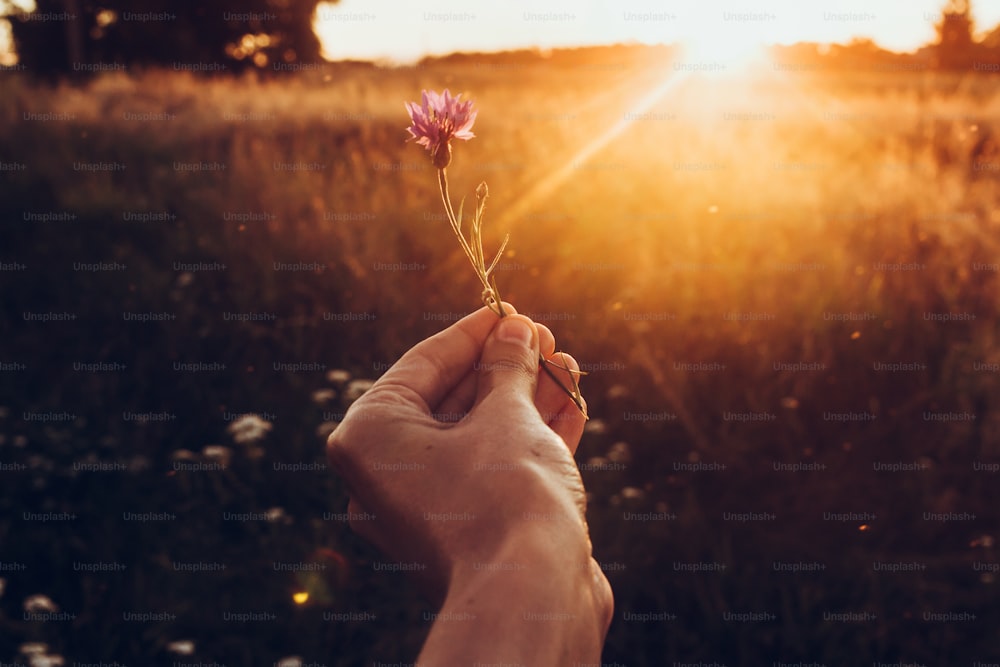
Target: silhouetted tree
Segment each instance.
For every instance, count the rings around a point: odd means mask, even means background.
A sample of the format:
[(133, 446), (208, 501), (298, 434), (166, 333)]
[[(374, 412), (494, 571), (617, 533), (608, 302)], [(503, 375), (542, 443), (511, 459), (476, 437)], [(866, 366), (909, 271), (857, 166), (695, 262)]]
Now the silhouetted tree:
[(1000, 50), (1000, 25), (998, 25), (984, 37), (981, 43), (985, 48), (993, 50)]
[(947, 69), (967, 68), (975, 56), (976, 46), (973, 37), (973, 28), (974, 24), (971, 14), (970, 0), (949, 0), (943, 10), (941, 20), (935, 25), (938, 35), (938, 41), (936, 45), (936, 58), (938, 66)]
[(37, 9), (31, 13), (14, 11), (11, 20), (16, 48), (21, 61), (30, 71), (44, 75), (83, 74), (93, 70), (96, 63), (118, 63), (133, 66), (183, 67), (189, 65), (209, 66), (208, 71), (238, 71), (250, 67), (273, 71), (275, 63), (296, 64), (320, 61), (320, 44), (312, 28), (312, 19), (319, 0), (211, 0), (196, 3), (176, 2), (169, 0), (36, 0)]

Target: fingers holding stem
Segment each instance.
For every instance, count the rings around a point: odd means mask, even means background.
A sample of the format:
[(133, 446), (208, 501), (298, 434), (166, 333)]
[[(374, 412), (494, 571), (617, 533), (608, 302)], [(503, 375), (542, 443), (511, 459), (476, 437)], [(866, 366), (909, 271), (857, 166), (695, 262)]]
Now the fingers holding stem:
[[(559, 358), (562, 363), (557, 363), (540, 356), (540, 367), (571, 399), (587, 421), (589, 417), (576, 376), (587, 374), (582, 371), (572, 369), (562, 360), (562, 356), (560, 353)], [(570, 380), (571, 387), (567, 387), (555, 374), (547, 365), (552, 364), (566, 373)]]

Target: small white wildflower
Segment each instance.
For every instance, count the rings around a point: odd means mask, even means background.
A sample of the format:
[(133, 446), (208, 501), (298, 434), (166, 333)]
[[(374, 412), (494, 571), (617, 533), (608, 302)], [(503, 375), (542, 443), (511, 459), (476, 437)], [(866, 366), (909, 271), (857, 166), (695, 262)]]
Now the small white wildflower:
[(608, 459), (616, 463), (629, 463), (632, 459), (629, 446), (626, 442), (620, 441), (613, 444), (607, 455)]
[(344, 392), (345, 399), (349, 401), (354, 401), (361, 397), (364, 393), (370, 389), (374, 383), (374, 381), (366, 379), (357, 379), (351, 381), (347, 386)]
[(327, 381), (337, 385), (341, 385), (347, 383), (351, 378), (350, 372), (342, 369), (329, 370), (326, 376)]
[(232, 450), (227, 447), (220, 445), (207, 445), (202, 450), (202, 455), (208, 460), (219, 464), (224, 467), (228, 465), (231, 459)]
[(321, 406), (325, 406), (333, 403), (336, 399), (338, 394), (335, 390), (327, 388), (328, 389), (322, 389), (312, 392), (312, 398), (313, 402)]
[(607, 400), (614, 400), (628, 396), (630, 392), (627, 386), (623, 384), (615, 384), (610, 387), (606, 393)]
[(39, 642), (23, 643), (19, 648), (21, 654), (29, 656), (34, 655), (43, 655), (48, 652), (48, 648), (47, 644)]
[(24, 610), (28, 613), (33, 613), (58, 612), (58, 606), (47, 596), (40, 594), (36, 594), (25, 599), (23, 604)]
[(192, 655), (195, 649), (195, 645), (193, 641), (185, 639), (186, 640), (177, 640), (169, 643), (166, 648), (169, 652), (181, 655)]
[(636, 487), (629, 486), (622, 489), (621, 491), (621, 495), (624, 499), (629, 500), (639, 500), (643, 498), (645, 494), (643, 490)]
[(251, 444), (262, 440), (273, 427), (271, 423), (261, 418), (255, 414), (245, 414), (236, 419), (227, 429), (232, 436), (235, 442), (242, 444)]

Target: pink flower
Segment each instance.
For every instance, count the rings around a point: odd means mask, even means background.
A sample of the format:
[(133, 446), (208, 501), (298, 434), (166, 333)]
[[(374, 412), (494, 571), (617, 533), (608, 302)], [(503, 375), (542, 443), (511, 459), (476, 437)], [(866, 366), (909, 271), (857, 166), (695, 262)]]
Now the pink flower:
[(420, 146), (424, 146), (431, 154), (434, 165), (440, 169), (446, 168), (451, 160), (451, 139), (455, 138), (467, 140), (476, 136), (470, 131), (477, 114), (473, 108), (473, 101), (460, 102), (461, 95), (453, 97), (447, 89), (442, 94), (432, 91), (422, 90), (422, 105), (412, 102), (405, 103), (413, 124), (407, 130)]

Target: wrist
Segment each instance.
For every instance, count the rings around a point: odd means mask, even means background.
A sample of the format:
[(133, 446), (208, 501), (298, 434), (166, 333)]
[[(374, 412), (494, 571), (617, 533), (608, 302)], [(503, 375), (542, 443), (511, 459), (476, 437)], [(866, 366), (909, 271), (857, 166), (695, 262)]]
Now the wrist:
[(611, 613), (611, 597), (607, 582), (590, 556), (589, 540), (574, 544), (561, 544), (526, 530), (505, 543), (489, 560), (456, 564), (445, 601), (438, 615), (418, 664), (430, 667), (438, 664), (457, 665), (496, 662), (527, 665), (569, 665), (599, 663), (602, 644)]

